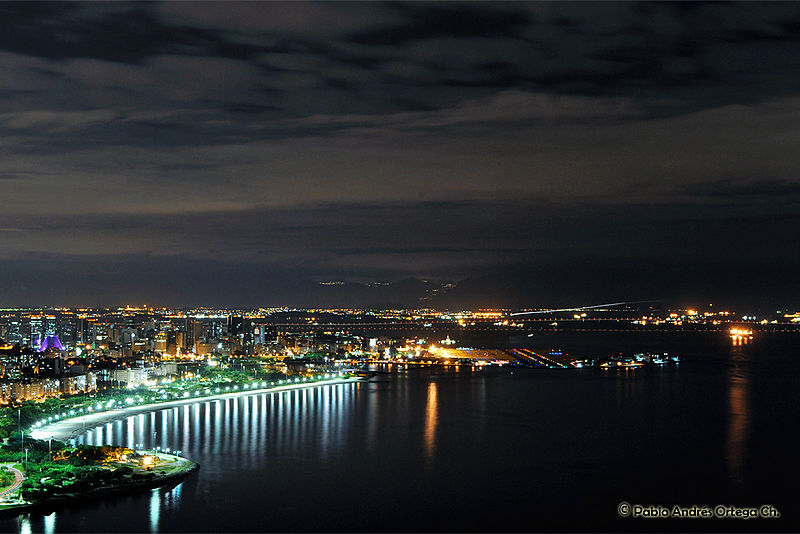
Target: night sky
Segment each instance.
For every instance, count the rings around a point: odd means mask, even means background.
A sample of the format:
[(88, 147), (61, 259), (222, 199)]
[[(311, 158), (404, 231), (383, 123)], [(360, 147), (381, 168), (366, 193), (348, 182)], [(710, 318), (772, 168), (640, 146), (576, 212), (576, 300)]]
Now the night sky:
[(412, 305), (446, 281), (454, 285), (426, 302), (438, 306), (548, 306), (649, 299), (685, 304), (712, 302), (737, 306), (794, 307), (800, 304), (798, 237), (800, 214), (800, 7), (797, 3), (704, 4), (608, 3), (179, 3), (1, 3), (0, 15), (0, 305), (207, 305), (211, 306)]

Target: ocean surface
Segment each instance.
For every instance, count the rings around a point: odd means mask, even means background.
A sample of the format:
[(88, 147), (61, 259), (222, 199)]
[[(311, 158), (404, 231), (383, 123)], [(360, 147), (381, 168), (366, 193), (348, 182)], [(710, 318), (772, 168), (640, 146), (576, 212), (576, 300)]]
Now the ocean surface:
[[(0, 530), (11, 532), (236, 532), (427, 531), (798, 531), (800, 414), (800, 334), (761, 334), (745, 345), (736, 345), (723, 333), (545, 333), (529, 338), (530, 347), (544, 351), (557, 347), (577, 357), (597, 357), (619, 352), (668, 351), (684, 358), (680, 364), (631, 370), (488, 368), (389, 369), (368, 383), (348, 384), (206, 402), (136, 416), (87, 431), (78, 441), (177, 449), (202, 467), (178, 486), (75, 505), (0, 521)], [(617, 507), (622, 502), (647, 505), (776, 506), (782, 517), (774, 519), (639, 519), (619, 517)]]

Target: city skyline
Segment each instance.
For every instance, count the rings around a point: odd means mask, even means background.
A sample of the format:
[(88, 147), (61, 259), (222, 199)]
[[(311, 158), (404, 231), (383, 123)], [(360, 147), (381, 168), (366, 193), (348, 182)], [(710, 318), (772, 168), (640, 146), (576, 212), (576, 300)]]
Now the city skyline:
[(0, 219), (0, 293), (6, 306), (151, 304), (169, 306), (367, 306), (516, 307), (657, 299), (685, 305), (707, 303), (770, 310), (796, 307), (800, 289), (794, 279), (800, 263), (794, 250), (800, 189), (795, 167), (800, 10), (795, 4), (377, 3), (175, 3), (5, 3), (1, 5), (0, 172), (4, 203)]

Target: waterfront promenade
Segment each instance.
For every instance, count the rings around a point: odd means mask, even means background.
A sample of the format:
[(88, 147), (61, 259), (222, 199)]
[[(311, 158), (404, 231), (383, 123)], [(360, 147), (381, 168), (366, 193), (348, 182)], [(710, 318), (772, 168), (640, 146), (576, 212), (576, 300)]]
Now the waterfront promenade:
[(59, 420), (35, 429), (30, 434), (32, 438), (43, 440), (51, 439), (65, 441), (75, 438), (88, 430), (116, 420), (124, 419), (130, 416), (183, 405), (209, 401), (268, 393), (278, 393), (283, 391), (356, 382), (363, 380), (362, 376), (361, 377), (338, 378), (313, 382), (303, 382), (295, 384), (235, 391), (200, 397), (192, 397), (164, 402), (139, 405), (100, 412), (96, 412)]

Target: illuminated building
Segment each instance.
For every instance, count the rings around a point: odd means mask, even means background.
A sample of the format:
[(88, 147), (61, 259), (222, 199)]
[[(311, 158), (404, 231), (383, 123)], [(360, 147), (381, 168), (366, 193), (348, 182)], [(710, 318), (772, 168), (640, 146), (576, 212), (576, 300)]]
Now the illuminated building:
[(154, 350), (156, 353), (163, 354), (167, 353), (167, 344), (168, 340), (167, 336), (165, 332), (160, 332), (155, 335), (154, 341)]
[(50, 349), (58, 350), (61, 351), (65, 350), (62, 344), (57, 335), (53, 334), (48, 334), (45, 338), (41, 340), (37, 348), (37, 352), (44, 352)]

